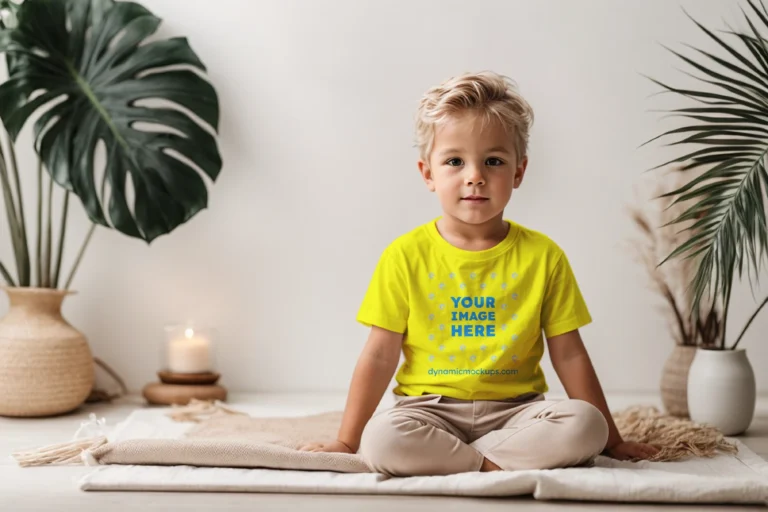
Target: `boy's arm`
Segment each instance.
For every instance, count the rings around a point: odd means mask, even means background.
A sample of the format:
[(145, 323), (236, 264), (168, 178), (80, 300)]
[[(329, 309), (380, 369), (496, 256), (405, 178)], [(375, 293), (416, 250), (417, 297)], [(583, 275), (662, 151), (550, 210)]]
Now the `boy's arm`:
[(609, 436), (605, 449), (608, 450), (623, 442), (622, 438), (614, 422), (595, 371), (578, 330), (547, 338), (548, 348), (553, 367), (562, 383), (569, 398), (580, 399), (592, 404), (600, 410), (606, 419), (609, 427)]
[(355, 368), (351, 382), (341, 426), (338, 435), (338, 440), (351, 449), (353, 453), (357, 452), (364, 427), (373, 415), (397, 368), (402, 347), (403, 334), (373, 326)]

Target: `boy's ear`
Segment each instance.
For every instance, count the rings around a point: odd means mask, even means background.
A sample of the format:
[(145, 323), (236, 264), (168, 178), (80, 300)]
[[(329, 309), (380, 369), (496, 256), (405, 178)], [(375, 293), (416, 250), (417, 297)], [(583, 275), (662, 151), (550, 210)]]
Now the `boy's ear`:
[(433, 192), (435, 191), (435, 187), (431, 170), (428, 163), (420, 159), (418, 162), (418, 168), (421, 175), (423, 179), (429, 190)]
[(515, 172), (514, 185), (514, 189), (518, 188), (521, 184), (523, 180), (527, 167), (528, 162), (528, 158), (524, 156), (524, 158), (518, 166)]

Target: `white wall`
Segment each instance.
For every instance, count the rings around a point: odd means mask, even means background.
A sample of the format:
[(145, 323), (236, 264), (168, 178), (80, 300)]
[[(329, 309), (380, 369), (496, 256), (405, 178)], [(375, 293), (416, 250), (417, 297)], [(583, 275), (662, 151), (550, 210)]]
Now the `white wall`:
[[(658, 43), (680, 48), (682, 42), (709, 46), (703, 34), (686, 18), (681, 6), (712, 28), (738, 22), (738, 3), (727, 1), (614, 0), (422, 1), (147, 0), (143, 3), (165, 20), (162, 35), (186, 35), (209, 69), (222, 101), (221, 144), (225, 167), (211, 194), (210, 208), (153, 246), (99, 228), (74, 285), (79, 294), (67, 299), (64, 315), (90, 338), (94, 353), (116, 368), (135, 391), (154, 378), (163, 325), (188, 318), (220, 328), (220, 366), (224, 384), (235, 390), (341, 390), (346, 387), (367, 331), (353, 320), (380, 251), (398, 235), (440, 214), (438, 202), (419, 181), (412, 139), (413, 114), (421, 93), (430, 86), (463, 71), (492, 69), (515, 78), (536, 111), (527, 179), (506, 212), (508, 217), (552, 236), (568, 253), (595, 320), (582, 334), (605, 389), (656, 391), (663, 363), (673, 345), (642, 270), (623, 247), (633, 230), (624, 210), (641, 173), (668, 155), (657, 146), (637, 150), (638, 145), (660, 132), (659, 115), (647, 111), (665, 104), (648, 97), (657, 90), (641, 73), (675, 82), (683, 76), (674, 70), (678, 63)], [(767, 313), (758, 318), (743, 343), (755, 367), (760, 390), (768, 391)], [(19, 144), (31, 216), (35, 169), (28, 129)], [(88, 226), (78, 205), (69, 227), (67, 269)], [(729, 331), (736, 332), (751, 310), (748, 296), (736, 298)], [(2, 261), (11, 262), (6, 222), (0, 225)], [(562, 389), (549, 363), (544, 362), (551, 389)]]

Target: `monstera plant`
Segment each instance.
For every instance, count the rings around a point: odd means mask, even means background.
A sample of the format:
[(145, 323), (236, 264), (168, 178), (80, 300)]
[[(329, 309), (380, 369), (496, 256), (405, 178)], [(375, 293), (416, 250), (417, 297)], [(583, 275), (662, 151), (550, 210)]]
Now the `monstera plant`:
[[(10, 139), (4, 156), (0, 144), (0, 176), (16, 261), (17, 277), (15, 281), (1, 262), (0, 271), (9, 285), (30, 286), (32, 278), (27, 230), (13, 144), (22, 129), (33, 116), (34, 147), (44, 173), (65, 192), (56, 262), (51, 263), (51, 193), (44, 199), (42, 180), (38, 187), (38, 286), (57, 287), (69, 195), (77, 195), (94, 225), (106, 226), (148, 242), (175, 229), (207, 206), (208, 194), (204, 173), (213, 182), (223, 167), (215, 136), (218, 129), (219, 111), (217, 95), (212, 85), (202, 76), (206, 69), (185, 38), (177, 37), (146, 42), (162, 21), (138, 3), (107, 0), (0, 0), (3, 24), (0, 28), (0, 52), (5, 54), (9, 78), (0, 85), (0, 117)], [(98, 171), (97, 146), (103, 145), (103, 174)], [(41, 211), (44, 204), (48, 206), (48, 226), (43, 226)]]
[[(204, 77), (205, 67), (183, 37), (149, 41), (161, 20), (137, 3), (107, 0), (0, 0), (0, 54), (4, 54), (8, 77), (0, 86), (0, 184), (16, 262), (16, 279), (1, 261), (0, 270), (10, 302), (10, 312), (0, 320), (0, 415), (44, 416), (68, 412), (94, 395), (98, 401), (105, 393), (95, 388), (94, 360), (115, 377), (115, 373), (93, 356), (85, 336), (62, 318), (60, 308), (95, 226), (106, 226), (147, 243), (174, 230), (208, 205), (207, 180), (215, 181), (222, 166), (216, 140), (219, 116), (218, 98), (212, 85)], [(31, 124), (35, 152), (38, 156), (36, 258), (31, 258), (20, 171), (13, 146), (26, 124)], [(58, 285), (71, 195), (78, 197), (92, 223), (62, 290)], [(53, 257), (54, 192), (63, 193), (57, 251)]]

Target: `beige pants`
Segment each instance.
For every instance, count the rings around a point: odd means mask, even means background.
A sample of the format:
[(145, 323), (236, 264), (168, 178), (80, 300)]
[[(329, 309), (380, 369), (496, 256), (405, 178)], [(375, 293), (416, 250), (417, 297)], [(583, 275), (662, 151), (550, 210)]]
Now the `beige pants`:
[(605, 448), (608, 436), (608, 425), (602, 413), (590, 403), (574, 399), (555, 401), (545, 400), (543, 394), (533, 394), (503, 401), (463, 400), (432, 394), (412, 397), (399, 397), (395, 406), (374, 415), (366, 426), (361, 439), (360, 454), (373, 471), (393, 476), (440, 475), (478, 471), (485, 457), (504, 470), (547, 469), (587, 464)]

